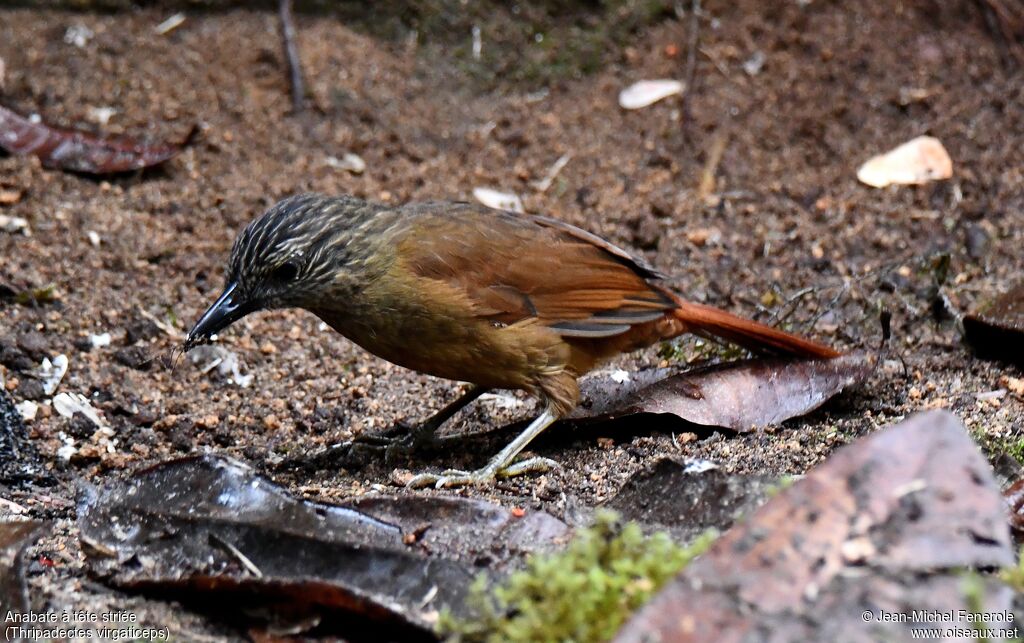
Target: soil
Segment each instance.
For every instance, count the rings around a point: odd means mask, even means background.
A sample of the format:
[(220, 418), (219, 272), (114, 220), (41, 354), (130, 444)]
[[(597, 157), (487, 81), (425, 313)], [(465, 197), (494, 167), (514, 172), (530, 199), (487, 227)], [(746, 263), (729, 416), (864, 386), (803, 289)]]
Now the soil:
[[(54, 533), (32, 548), (31, 591), (34, 606), (131, 609), (146, 623), (168, 625), (182, 638), (239, 636), (213, 619), (154, 600), (123, 595), (87, 578), (74, 523), (76, 486), (189, 452), (215, 452), (240, 458), (306, 497), (330, 501), (380, 490), (405, 493), (395, 482), (412, 471), (479, 467), (513, 432), (500, 428), (533, 413), (533, 402), (505, 392), (479, 402), (450, 423), (446, 432), (476, 434), (461, 442), (390, 462), (372, 455), (363, 467), (278, 470), (283, 459), (426, 416), (459, 394), (461, 386), (403, 370), (365, 353), (306, 313), (280, 310), (248, 317), (220, 338), (253, 379), (247, 388), (174, 352), (191, 324), (220, 291), (229, 246), (242, 225), (282, 196), (304, 191), (347, 194), (393, 203), (430, 199), (470, 199), (477, 185), (519, 193), (527, 210), (567, 220), (644, 255), (685, 296), (799, 331), (843, 349), (881, 350), (881, 364), (871, 380), (812, 414), (770, 431), (737, 435), (634, 422), (603, 430), (549, 430), (531, 450), (563, 464), (548, 474), (501, 482), (495, 489), (414, 492), (464, 494), (565, 516), (572, 507), (606, 502), (636, 473), (667, 455), (711, 459), (728, 471), (801, 475), (843, 444), (924, 408), (946, 408), (957, 414), (993, 456), (1024, 437), (1024, 401), (1013, 393), (989, 395), (1020, 368), (976, 359), (962, 342), (955, 319), (1020, 280), (1024, 221), (1022, 75), (1003, 66), (1004, 55), (974, 3), (707, 2), (700, 21), (693, 82), (686, 94), (631, 113), (617, 107), (618, 90), (640, 79), (686, 78), (690, 17), (655, 12), (623, 31), (616, 11), (552, 12), (538, 28), (508, 29), (520, 16), (508, 8), (480, 11), (482, 58), (473, 58), (469, 24), (414, 32), (390, 16), (352, 18), (352, 9), (302, 13), (296, 19), (312, 108), (293, 114), (274, 11), (188, 9), (185, 24), (162, 36), (153, 28), (178, 9), (152, 8), (102, 13), (25, 8), (0, 10), (1, 101), (21, 113), (157, 141), (180, 140), (199, 123), (199, 140), (159, 170), (101, 180), (44, 169), (33, 158), (0, 157), (0, 188), (23, 193), (0, 214), (27, 218), (32, 234), (0, 233), (0, 283), (17, 293), (54, 286), (55, 301), (0, 304), (0, 344), (32, 359), (66, 353), (71, 366), (59, 390), (85, 394), (115, 430), (115, 449), (43, 404), (28, 429), (60, 483), (3, 494), (33, 515), (54, 519)], [(923, 133), (939, 137), (955, 161), (954, 179), (917, 187), (872, 189), (855, 181), (856, 167), (869, 157)], [(723, 354), (690, 338), (620, 359), (612, 368), (675, 366)], [(24, 373), (0, 365), (0, 378), (17, 401), (41, 394)], [(367, 161), (362, 175), (336, 169), (326, 159), (351, 152)], [(699, 189), (715, 145), (724, 145), (711, 191)], [(533, 186), (563, 154), (572, 158), (544, 192)], [(80, 47), (65, 40), (67, 29), (81, 24), (94, 34)], [(581, 29), (604, 35), (600, 47), (573, 48)], [(554, 49), (561, 64), (544, 74), (524, 73), (543, 63)], [(892, 336), (882, 349), (881, 311), (892, 313)], [(56, 455), (69, 436), (78, 451), (68, 462)], [(108, 125), (95, 125), (95, 108), (116, 109)], [(93, 349), (88, 337), (110, 332), (112, 344)]]

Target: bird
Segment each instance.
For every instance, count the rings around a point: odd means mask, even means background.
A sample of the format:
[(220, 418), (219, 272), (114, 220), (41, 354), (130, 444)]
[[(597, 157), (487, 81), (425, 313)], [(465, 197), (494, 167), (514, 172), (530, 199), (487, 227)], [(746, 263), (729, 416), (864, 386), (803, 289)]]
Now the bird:
[(578, 378), (614, 357), (687, 333), (728, 341), (754, 351), (805, 358), (829, 359), (841, 354), (828, 346), (681, 297), (660, 283), (666, 277), (641, 259), (594, 234), (554, 218), (510, 212), (462, 201), (432, 201), (393, 206), (352, 197), (302, 193), (282, 200), (249, 223), (236, 237), (229, 256), (224, 290), (186, 336), (184, 351), (206, 342), (238, 320), (259, 310), (298, 308), (309, 311), (339, 333), (376, 356), (415, 371), (475, 386), (421, 425), (418, 437), (431, 436), (449, 417), (490, 389), (522, 389), (539, 400), (542, 410), (521, 433), (477, 471), (451, 470), (416, 475), (407, 483), (409, 487), (487, 485), (502, 477), (547, 470), (558, 464), (544, 457), (513, 461), (532, 440), (554, 422), (570, 413), (579, 402)]

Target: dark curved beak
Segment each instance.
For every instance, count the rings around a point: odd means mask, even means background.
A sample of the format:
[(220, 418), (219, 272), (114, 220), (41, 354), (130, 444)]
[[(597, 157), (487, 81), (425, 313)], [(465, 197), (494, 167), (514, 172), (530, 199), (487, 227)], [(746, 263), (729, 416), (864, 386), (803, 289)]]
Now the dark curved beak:
[(212, 336), (256, 309), (256, 306), (241, 300), (237, 292), (237, 283), (233, 282), (226, 287), (224, 291), (214, 304), (204, 313), (189, 333), (186, 339), (184, 347), (185, 351), (210, 340)]

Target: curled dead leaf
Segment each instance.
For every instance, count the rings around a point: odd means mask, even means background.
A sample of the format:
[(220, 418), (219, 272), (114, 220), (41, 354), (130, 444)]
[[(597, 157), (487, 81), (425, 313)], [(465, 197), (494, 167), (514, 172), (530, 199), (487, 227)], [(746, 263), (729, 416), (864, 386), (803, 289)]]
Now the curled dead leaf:
[(84, 131), (54, 127), (25, 118), (5, 107), (0, 106), (0, 147), (12, 154), (37, 156), (45, 166), (75, 172), (97, 175), (121, 173), (155, 166), (168, 160), (179, 154), (192, 136), (194, 129), (182, 144), (144, 144), (128, 138), (104, 138)]

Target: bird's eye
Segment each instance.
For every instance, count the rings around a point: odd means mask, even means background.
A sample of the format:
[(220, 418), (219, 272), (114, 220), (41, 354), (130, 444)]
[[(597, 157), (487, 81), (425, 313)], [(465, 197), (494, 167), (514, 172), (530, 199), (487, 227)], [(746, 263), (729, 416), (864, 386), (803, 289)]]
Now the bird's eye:
[(281, 282), (291, 282), (297, 278), (299, 271), (299, 266), (295, 262), (289, 261), (282, 264), (275, 269), (272, 274), (274, 279)]

